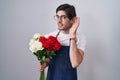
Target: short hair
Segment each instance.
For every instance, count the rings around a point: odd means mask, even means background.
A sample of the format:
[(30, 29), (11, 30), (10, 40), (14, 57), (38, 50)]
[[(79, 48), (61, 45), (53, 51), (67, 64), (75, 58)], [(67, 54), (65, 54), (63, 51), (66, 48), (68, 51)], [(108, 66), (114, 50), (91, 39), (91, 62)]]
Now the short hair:
[(56, 13), (61, 10), (65, 11), (67, 16), (70, 20), (74, 17), (76, 17), (76, 13), (75, 8), (73, 5), (67, 4), (63, 4), (61, 5), (56, 9)]

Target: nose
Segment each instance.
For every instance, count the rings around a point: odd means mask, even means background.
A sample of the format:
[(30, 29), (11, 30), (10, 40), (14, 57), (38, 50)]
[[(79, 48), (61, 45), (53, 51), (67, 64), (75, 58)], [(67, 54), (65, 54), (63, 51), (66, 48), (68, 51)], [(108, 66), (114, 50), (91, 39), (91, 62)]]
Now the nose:
[(57, 21), (60, 22), (62, 22), (62, 20), (60, 16)]
[(62, 21), (62, 17), (60, 16), (58, 19), (58, 21), (62, 22), (60, 21)]

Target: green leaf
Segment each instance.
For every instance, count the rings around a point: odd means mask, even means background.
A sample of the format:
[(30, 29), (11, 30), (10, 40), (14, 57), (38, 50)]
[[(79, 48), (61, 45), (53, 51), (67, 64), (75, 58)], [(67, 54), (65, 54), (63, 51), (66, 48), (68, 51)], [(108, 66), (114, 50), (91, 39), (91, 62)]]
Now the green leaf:
[(42, 59), (43, 63), (45, 60), (45, 56), (43, 56)]

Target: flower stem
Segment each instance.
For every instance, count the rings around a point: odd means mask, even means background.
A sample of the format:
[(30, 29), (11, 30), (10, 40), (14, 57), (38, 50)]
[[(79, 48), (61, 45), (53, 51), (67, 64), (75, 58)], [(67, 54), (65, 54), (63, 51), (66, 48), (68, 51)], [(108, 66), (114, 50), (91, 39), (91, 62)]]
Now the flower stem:
[(40, 80), (45, 80), (45, 76), (44, 71), (40, 71)]

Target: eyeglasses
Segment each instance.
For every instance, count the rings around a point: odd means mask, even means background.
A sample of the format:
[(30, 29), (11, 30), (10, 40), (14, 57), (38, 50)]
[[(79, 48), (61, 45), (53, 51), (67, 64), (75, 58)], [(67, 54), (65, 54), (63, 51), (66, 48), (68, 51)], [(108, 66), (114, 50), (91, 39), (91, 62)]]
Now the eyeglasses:
[(69, 18), (65, 15), (60, 15), (62, 16), (56, 15), (54, 17), (55, 20), (60, 20), (58, 19), (62, 20), (66, 20), (64, 19)]

